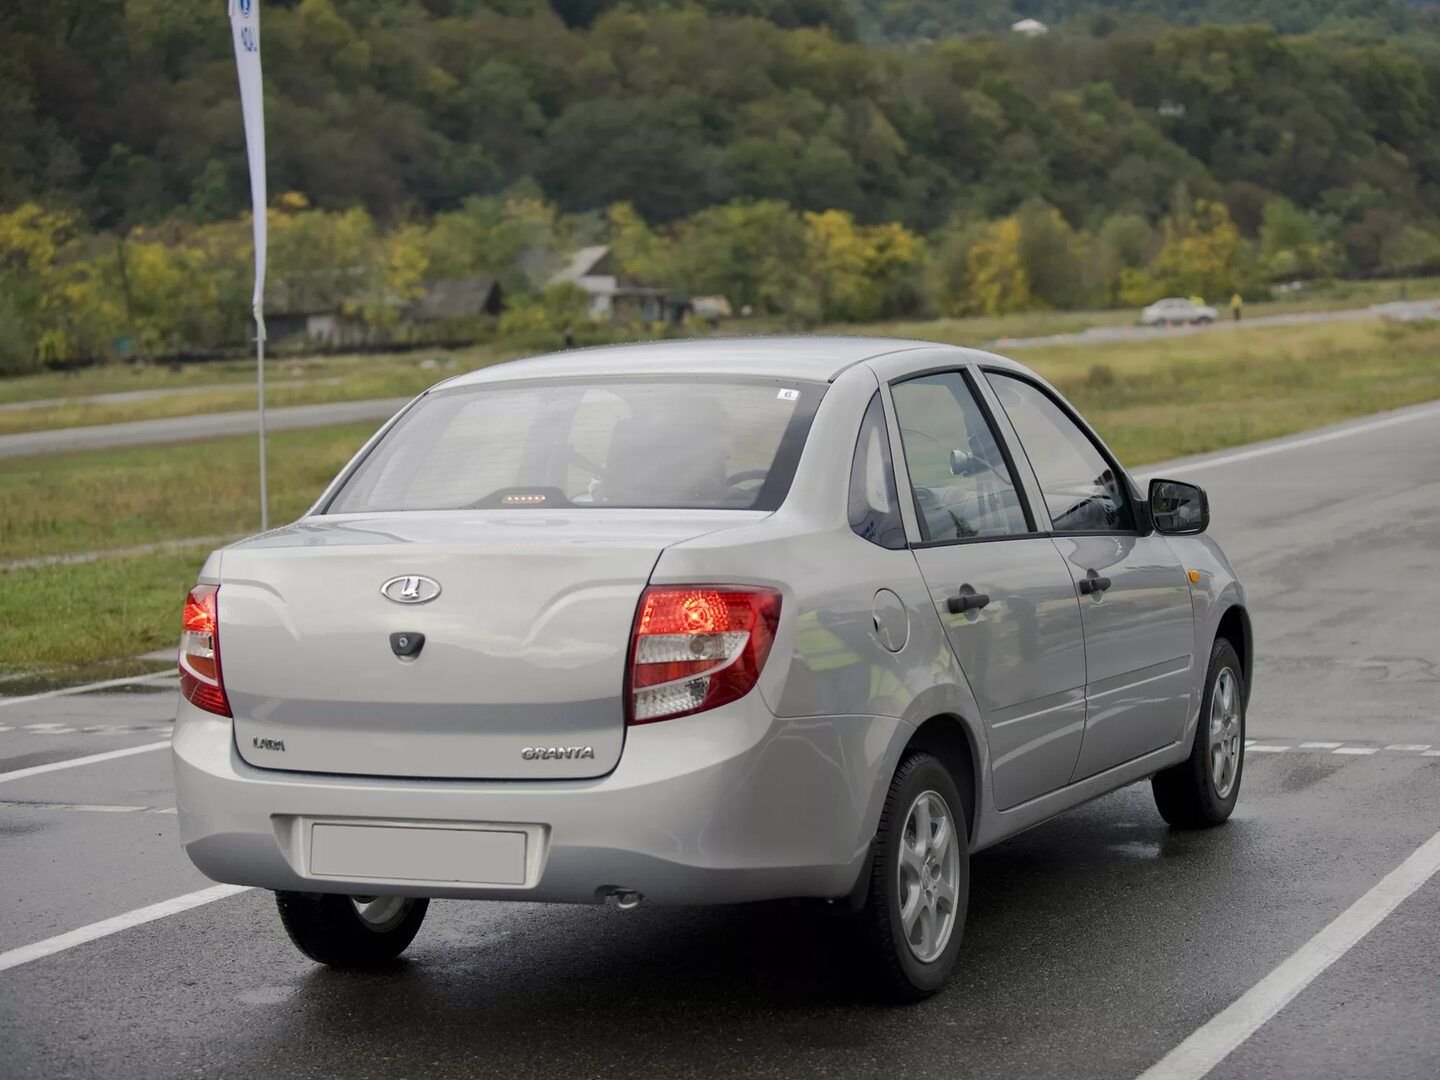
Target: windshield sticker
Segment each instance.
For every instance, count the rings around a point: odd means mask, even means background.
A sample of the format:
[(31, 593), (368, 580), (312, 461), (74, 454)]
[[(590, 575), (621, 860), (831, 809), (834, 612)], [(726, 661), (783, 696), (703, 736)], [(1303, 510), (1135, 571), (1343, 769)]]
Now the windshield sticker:
[(798, 389), (779, 389), (777, 396), (778, 400), (791, 401), (798, 400), (800, 393)]

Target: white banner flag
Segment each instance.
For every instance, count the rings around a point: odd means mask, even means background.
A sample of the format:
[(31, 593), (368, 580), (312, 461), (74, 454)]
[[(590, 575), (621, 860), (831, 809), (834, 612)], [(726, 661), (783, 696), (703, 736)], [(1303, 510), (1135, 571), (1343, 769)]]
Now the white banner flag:
[(265, 134), (260, 49), (259, 0), (228, 0), (237, 66), (247, 150), (252, 198), (255, 259), (255, 279), (252, 305), (259, 341), (265, 338), (263, 311), (267, 248), (267, 207)]

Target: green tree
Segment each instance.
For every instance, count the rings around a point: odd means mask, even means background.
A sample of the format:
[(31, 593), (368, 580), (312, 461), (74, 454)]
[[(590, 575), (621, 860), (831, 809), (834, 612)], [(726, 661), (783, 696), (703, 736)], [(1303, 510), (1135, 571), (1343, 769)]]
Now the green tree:
[(1259, 232), (1258, 255), (1260, 269), (1263, 275), (1272, 280), (1329, 276), (1336, 269), (1337, 253), (1334, 245), (1322, 237), (1320, 228), (1314, 216), (1299, 209), (1283, 198), (1275, 198), (1266, 203)]

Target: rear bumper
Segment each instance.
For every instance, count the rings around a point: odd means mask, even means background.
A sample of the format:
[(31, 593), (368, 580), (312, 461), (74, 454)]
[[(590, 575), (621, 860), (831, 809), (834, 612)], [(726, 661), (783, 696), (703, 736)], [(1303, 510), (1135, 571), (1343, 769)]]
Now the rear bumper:
[[(707, 714), (630, 728), (620, 763), (609, 776), (580, 782), (408, 780), (260, 770), (239, 759), (230, 722), (181, 702), (172, 744), (182, 845), (196, 866), (214, 880), (278, 890), (595, 903), (615, 890), (633, 890), (658, 903), (708, 904), (792, 897), (835, 897), (849, 893), (865, 860), (885, 790), (910, 730), (902, 720), (876, 717), (775, 718), (755, 694)], [(532, 844), (525, 885), (518, 887), (388, 878), (322, 876), (310, 872), (309, 826), (315, 821), (523, 827)]]

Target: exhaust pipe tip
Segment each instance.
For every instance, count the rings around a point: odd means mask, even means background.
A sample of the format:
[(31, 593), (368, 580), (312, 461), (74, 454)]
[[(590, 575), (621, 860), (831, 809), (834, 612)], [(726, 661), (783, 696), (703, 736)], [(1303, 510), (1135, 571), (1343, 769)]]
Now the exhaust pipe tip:
[(611, 893), (609, 898), (617, 909), (623, 911), (632, 910), (639, 906), (643, 898), (640, 892), (620, 889)]

